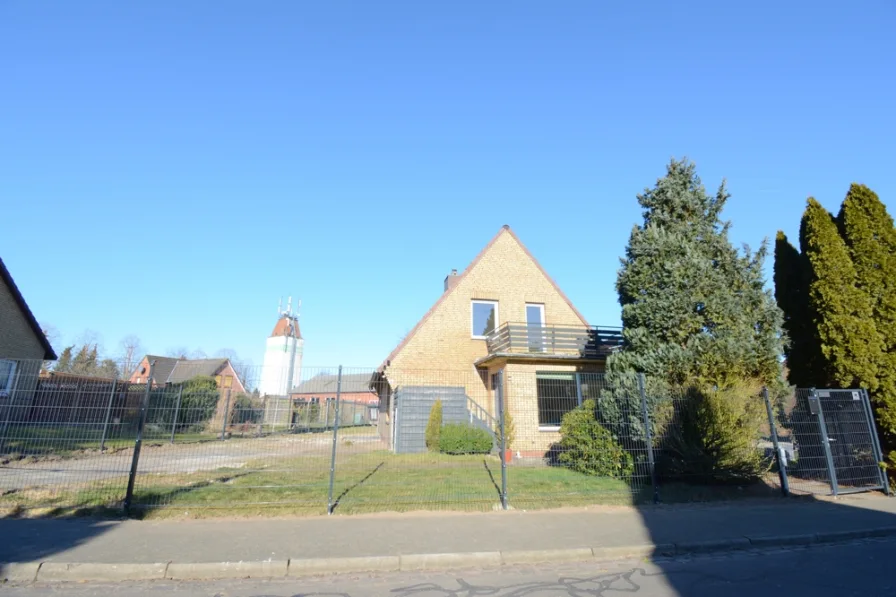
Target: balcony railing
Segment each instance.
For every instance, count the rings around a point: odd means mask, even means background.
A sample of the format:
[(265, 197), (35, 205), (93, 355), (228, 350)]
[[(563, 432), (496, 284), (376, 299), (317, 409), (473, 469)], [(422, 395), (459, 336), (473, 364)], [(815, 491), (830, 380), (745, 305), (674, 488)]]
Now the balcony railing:
[(490, 355), (504, 354), (551, 355), (594, 359), (605, 357), (622, 345), (622, 333), (620, 328), (607, 328), (542, 325), (510, 322), (501, 325), (485, 338)]

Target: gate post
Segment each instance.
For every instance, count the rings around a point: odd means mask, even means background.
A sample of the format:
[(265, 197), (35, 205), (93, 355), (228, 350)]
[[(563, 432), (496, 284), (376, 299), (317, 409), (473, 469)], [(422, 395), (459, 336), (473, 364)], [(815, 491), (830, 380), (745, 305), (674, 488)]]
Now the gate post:
[[(332, 443), (331, 462), (329, 480), (328, 499), (327, 514), (331, 516), (334, 506), (333, 500), (335, 469), (335, 463), (337, 451), (338, 432), (339, 422), (339, 411), (341, 394), (342, 372), (342, 366), (340, 365), (338, 371), (336, 400), (335, 407), (333, 437)], [(328, 403), (327, 414), (329, 417), (329, 405)]]
[(641, 402), (642, 418), (645, 430), (645, 437), (648, 456), (648, 463), (653, 491), (653, 500), (655, 504), (659, 503), (658, 482), (657, 484), (655, 461), (652, 436), (651, 424), (646, 396), (645, 381), (645, 377), (643, 373), (638, 373), (638, 383)]
[(105, 450), (105, 442), (107, 438), (107, 432), (110, 421), (114, 398), (116, 391), (117, 380), (113, 379), (112, 384), (112, 388), (110, 394), (103, 427), (100, 449), (103, 453)]
[(883, 456), (878, 437), (876, 425), (873, 415), (873, 411), (870, 402), (870, 398), (867, 390), (863, 389), (862, 392), (863, 398), (863, 402), (871, 436), (873, 449), (875, 453), (875, 457), (878, 463), (878, 468), (881, 478), (882, 486), (886, 495), (890, 496), (889, 487), (889, 481), (885, 469), (880, 467), (880, 463), (883, 462)]
[(786, 497), (790, 495), (789, 488), (789, 484), (786, 469), (786, 461), (783, 450), (780, 446), (775, 423), (774, 416), (769, 397), (768, 388), (764, 386), (762, 392), (766, 407), (770, 427), (770, 431), (777, 463), (782, 495)]
[(125, 499), (123, 504), (125, 513), (129, 515), (131, 509), (136, 476), (142, 443), (142, 437), (150, 399), (155, 363), (154, 359), (150, 364), (150, 370), (147, 379), (146, 388), (139, 412), (134, 449), (128, 480)]
[(816, 389), (810, 387), (809, 394), (809, 401), (814, 400), (818, 409), (818, 416), (817, 420), (819, 425), (823, 446), (828, 468), (831, 487), (833, 496), (838, 496), (838, 483), (831, 450), (830, 444), (823, 412), (823, 408)]

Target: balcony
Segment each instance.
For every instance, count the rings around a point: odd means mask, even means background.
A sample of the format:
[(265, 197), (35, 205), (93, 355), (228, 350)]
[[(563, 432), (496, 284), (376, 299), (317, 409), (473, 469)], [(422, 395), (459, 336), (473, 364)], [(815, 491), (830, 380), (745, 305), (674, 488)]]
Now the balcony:
[(531, 359), (542, 359), (603, 360), (622, 345), (622, 328), (605, 328), (543, 325), (507, 322), (501, 325), (485, 338), (489, 355), (485, 360), (499, 356), (511, 357), (522, 356)]

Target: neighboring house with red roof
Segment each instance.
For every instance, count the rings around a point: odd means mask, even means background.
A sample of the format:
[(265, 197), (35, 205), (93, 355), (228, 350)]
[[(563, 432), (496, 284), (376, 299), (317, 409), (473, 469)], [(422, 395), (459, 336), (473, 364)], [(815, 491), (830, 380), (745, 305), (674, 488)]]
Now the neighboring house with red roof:
[(42, 362), (56, 360), (57, 356), (1, 258), (0, 261), (0, 416), (4, 420), (16, 418), (17, 414), (6, 409), (11, 406), (28, 406), (33, 397)]
[(578, 373), (603, 372), (607, 355), (622, 342), (619, 329), (595, 329), (590, 325), (508, 226), (504, 226), (460, 275), (455, 270), (445, 279), (443, 292), (433, 306), (382, 363), (370, 382), (380, 397), (379, 427), (381, 436), (396, 452), (417, 452), (425, 450), (423, 431), (433, 401), (442, 400), (444, 421), (466, 421), (495, 430), (499, 401), (503, 399), (517, 429), (513, 450), (524, 456), (543, 456), (559, 438), (560, 417), (582, 401), (582, 386)]

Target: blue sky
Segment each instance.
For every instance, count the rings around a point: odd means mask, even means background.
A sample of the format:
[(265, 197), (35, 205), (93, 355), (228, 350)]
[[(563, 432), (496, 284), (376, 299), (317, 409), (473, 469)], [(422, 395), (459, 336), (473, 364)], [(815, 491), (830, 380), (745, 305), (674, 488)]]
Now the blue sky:
[(472, 2), (285, 2), (161, 1), (137, 3), (0, 0), (0, 253), (39, 320), (57, 326), (65, 343), (88, 329), (98, 332), (111, 355), (124, 335), (134, 333), (154, 353), (180, 346), (212, 352), (227, 347), (259, 363), (280, 295), (301, 297), (306, 364), (376, 366), (437, 298), (450, 268), (462, 269), (504, 224), (509, 224), (592, 324), (619, 324), (614, 276), (631, 227), (641, 216), (634, 196), (661, 176), (670, 157), (690, 157), (711, 190), (727, 177), (734, 240), (756, 246), (780, 227), (794, 237), (808, 195), (835, 211), (852, 180), (866, 183), (892, 204), (896, 147), (896, 52), (892, 38), (896, 6), (887, 0), (852, 2)]

